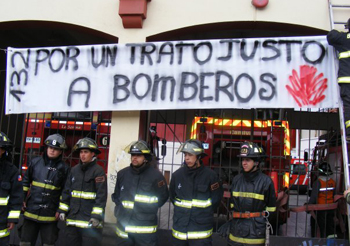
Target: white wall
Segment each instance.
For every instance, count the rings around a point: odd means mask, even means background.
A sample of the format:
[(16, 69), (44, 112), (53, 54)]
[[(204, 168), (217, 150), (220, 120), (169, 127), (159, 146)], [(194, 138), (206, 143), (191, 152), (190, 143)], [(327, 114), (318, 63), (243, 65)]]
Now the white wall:
[(103, 0), (99, 1), (91, 0), (76, 0), (72, 1), (66, 0), (55, 1), (39, 0), (12, 0), (10, 1), (2, 1), (0, 11), (0, 22), (15, 21), (29, 21), (33, 20), (48, 21), (54, 21), (73, 24), (98, 30), (120, 38), (121, 43), (133, 41), (144, 41), (146, 37), (171, 30), (175, 30), (181, 28), (209, 23), (215, 23), (241, 21), (261, 21), (285, 23), (308, 26), (315, 28), (329, 30), (330, 26), (328, 11), (328, 0), (296, 0), (292, 1), (286, 0), (270, 0), (266, 8), (262, 9), (256, 9), (248, 0), (217, 0), (214, 2), (211, 0), (153, 0), (148, 3), (147, 19), (144, 22), (143, 29), (124, 29), (119, 14), (119, 0)]

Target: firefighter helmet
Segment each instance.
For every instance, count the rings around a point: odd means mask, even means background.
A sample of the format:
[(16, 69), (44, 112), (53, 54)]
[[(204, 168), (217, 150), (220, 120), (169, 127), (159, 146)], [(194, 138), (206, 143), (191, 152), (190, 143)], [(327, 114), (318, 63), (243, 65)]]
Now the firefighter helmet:
[(333, 174), (332, 169), (331, 171), (331, 166), (326, 162), (324, 162), (320, 164), (318, 168), (319, 174), (320, 175), (325, 176), (329, 176)]
[(67, 148), (67, 146), (65, 142), (65, 140), (63, 136), (59, 134), (51, 134), (53, 135), (49, 135), (44, 142), (46, 145), (51, 147), (63, 150)]
[(185, 153), (189, 153), (197, 156), (201, 156), (203, 157), (207, 155), (204, 152), (203, 146), (201, 141), (194, 139), (188, 139), (190, 140), (186, 140), (183, 144), (182, 143), (177, 152), (178, 153), (180, 152)]
[(142, 140), (138, 140), (133, 142), (127, 146), (128, 152), (128, 153), (132, 155), (134, 154), (139, 155), (137, 154), (146, 155), (150, 155), (151, 153), (151, 151), (148, 146), (146, 142)]
[(344, 26), (346, 27), (344, 28), (349, 30), (350, 26), (350, 17), (345, 24)]
[(7, 150), (11, 148), (12, 147), (12, 143), (11, 141), (5, 133), (1, 132), (0, 133), (0, 148), (6, 149)]
[(86, 137), (79, 140), (78, 141), (73, 148), (73, 151), (75, 151), (83, 149), (88, 149), (93, 152), (97, 154), (99, 154), (102, 152), (98, 149), (98, 145), (93, 139)]
[(243, 142), (241, 145), (240, 150), (240, 154), (237, 156), (243, 158), (258, 159), (262, 159), (266, 157), (264, 150), (255, 143), (251, 142)]

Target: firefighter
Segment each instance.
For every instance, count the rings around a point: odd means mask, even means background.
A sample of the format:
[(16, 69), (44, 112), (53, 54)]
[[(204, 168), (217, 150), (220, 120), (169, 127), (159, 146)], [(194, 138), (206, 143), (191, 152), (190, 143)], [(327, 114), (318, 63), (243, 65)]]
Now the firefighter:
[(238, 157), (242, 158), (241, 160), (243, 172), (234, 177), (230, 190), (231, 194), (231, 200), (230, 205), (232, 209), (232, 219), (229, 223), (229, 245), (265, 245), (266, 227), (271, 225), (268, 222), (268, 216), (272, 213), (276, 211), (276, 199), (274, 185), (270, 177), (262, 173), (259, 166), (266, 156), (262, 148), (255, 143), (249, 142), (245, 142), (241, 144), (240, 153)]
[[(318, 170), (318, 174), (319, 176), (317, 180), (313, 183), (311, 196), (310, 197), (309, 204), (329, 204), (334, 203), (334, 198), (335, 182), (331, 177), (333, 173), (330, 166), (327, 162), (324, 162), (319, 165)], [(316, 234), (316, 226), (317, 224), (320, 230), (320, 235), (322, 239), (329, 236), (334, 237), (335, 233), (335, 226), (333, 218), (334, 218), (335, 214), (333, 210), (317, 210), (316, 213), (316, 221), (311, 215), (311, 231), (313, 238)]]
[[(327, 36), (328, 43), (334, 47), (338, 53), (339, 64), (338, 75), (338, 83), (340, 87), (340, 95), (343, 102), (344, 112), (344, 116), (346, 131), (347, 140), (350, 141), (350, 54), (349, 56), (350, 50), (350, 32), (340, 32), (336, 30), (331, 30)], [(345, 29), (349, 30), (350, 24), (350, 18), (345, 25)]]
[(102, 239), (102, 232), (104, 213), (107, 197), (107, 179), (103, 168), (97, 164), (97, 155), (101, 153), (95, 141), (87, 137), (79, 140), (73, 148), (73, 151), (79, 151), (80, 160), (78, 165), (72, 168), (65, 185), (59, 207), (61, 221), (66, 221), (66, 226), (64, 234), (66, 242), (65, 245), (86, 246), (100, 246)]
[(212, 170), (204, 166), (201, 159), (206, 155), (200, 141), (191, 139), (184, 142), (179, 148), (177, 153), (181, 152), (184, 153), (184, 165), (173, 173), (169, 189), (171, 202), (174, 204), (174, 209), (172, 235), (173, 246), (208, 246), (212, 245), (213, 222), (213, 214), (220, 203), (223, 193), (222, 185), (219, 181), (217, 174)]
[(0, 198), (0, 246), (7, 246), (9, 242), (10, 229), (11, 231), (14, 227), (14, 224), (18, 222), (22, 205), (23, 199), (21, 176), (20, 176), (17, 168), (11, 162), (9, 157), (9, 153), (13, 145), (7, 135), (0, 131)]
[(23, 178), (23, 189), (25, 200), (23, 204), (24, 216), (23, 226), (20, 229), (20, 246), (26, 246), (35, 245), (39, 233), (40, 231), (41, 239), (43, 245), (54, 245), (58, 237), (59, 230), (57, 226), (59, 213), (58, 212), (59, 200), (69, 171), (69, 167), (62, 159), (62, 154), (66, 147), (65, 139), (59, 134), (54, 134), (47, 137), (44, 143), (46, 147), (43, 155), (32, 159), (29, 163), (28, 168)]
[(152, 157), (151, 152), (145, 141), (139, 140), (130, 144), (127, 148), (128, 153), (131, 154), (131, 165), (117, 172), (117, 181), (114, 192), (112, 195), (112, 201), (116, 204), (115, 213), (117, 220), (116, 232), (117, 236), (117, 245), (137, 246), (142, 245), (153, 246), (157, 245), (157, 238), (156, 234), (157, 228), (157, 211), (167, 200), (169, 195), (166, 180), (159, 170), (151, 165)]

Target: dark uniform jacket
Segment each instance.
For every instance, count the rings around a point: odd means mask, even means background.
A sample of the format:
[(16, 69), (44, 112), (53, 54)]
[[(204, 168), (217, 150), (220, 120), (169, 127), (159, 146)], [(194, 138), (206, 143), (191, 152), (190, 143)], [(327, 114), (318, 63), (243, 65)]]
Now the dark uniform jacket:
[[(274, 185), (270, 177), (269, 177), (258, 170), (258, 171), (247, 173), (244, 172), (234, 177), (231, 187), (231, 207), (234, 212), (239, 212), (243, 213), (248, 212), (260, 212), (267, 211), (271, 213), (276, 211), (276, 198)], [(248, 218), (236, 218), (232, 220), (229, 238), (231, 242), (240, 243), (250, 245), (259, 245), (265, 243), (266, 225), (266, 218), (262, 217)]]
[(223, 194), (223, 190), (216, 173), (202, 164), (200, 167), (193, 169), (189, 169), (185, 163), (180, 169), (173, 173), (170, 185), (170, 198), (174, 206), (173, 228), (172, 233), (174, 237), (181, 240), (194, 239), (202, 239), (210, 237), (213, 231), (213, 215), (214, 211), (220, 203)]
[(327, 37), (328, 43), (334, 47), (339, 53), (339, 62), (338, 79), (338, 83), (350, 83), (350, 33), (340, 32), (336, 30), (332, 30), (328, 33)]
[(13, 164), (7, 161), (4, 157), (0, 159), (0, 180), (1, 184), (0, 189), (0, 225), (4, 224), (6, 228), (7, 223), (17, 223), (19, 218), (22, 205), (23, 201), (23, 197), (21, 177), (19, 174), (18, 170)]
[(117, 235), (122, 238), (128, 238), (127, 233), (133, 233), (137, 232), (152, 233), (156, 232), (157, 228), (157, 211), (167, 200), (169, 195), (166, 181), (163, 175), (159, 171), (148, 164), (145, 164), (140, 167), (136, 168), (131, 165), (123, 169), (117, 173), (117, 181), (112, 199), (116, 203), (115, 212), (115, 216), (117, 219)]
[(47, 223), (56, 221), (55, 214), (58, 210), (59, 200), (68, 174), (69, 168), (67, 164), (62, 161), (62, 155), (55, 159), (49, 159), (45, 151), (42, 157), (37, 157), (31, 160), (27, 170), (23, 178), (23, 186), (24, 196), (26, 199), (26, 210), (24, 214), (24, 217), (31, 220)]
[(67, 225), (85, 228), (89, 228), (89, 219), (94, 218), (101, 222), (99, 227), (102, 227), (102, 222), (104, 217), (104, 213), (107, 197), (107, 179), (103, 168), (96, 163), (96, 158), (91, 162), (83, 165), (80, 163), (72, 168), (64, 188), (59, 208), (60, 213), (68, 213), (67, 218)]

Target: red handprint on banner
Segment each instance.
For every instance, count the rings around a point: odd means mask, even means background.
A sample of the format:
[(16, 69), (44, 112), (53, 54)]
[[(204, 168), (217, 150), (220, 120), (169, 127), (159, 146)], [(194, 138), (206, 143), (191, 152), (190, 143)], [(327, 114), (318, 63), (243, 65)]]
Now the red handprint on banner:
[(317, 71), (317, 68), (306, 65), (302, 65), (304, 66), (300, 66), (300, 74), (298, 74), (296, 70), (292, 69), (292, 75), (289, 76), (289, 80), (292, 86), (286, 84), (286, 88), (300, 107), (310, 105), (316, 105), (325, 99), (325, 95), (323, 95), (324, 91), (328, 88), (327, 83), (328, 79), (323, 77), (323, 72), (316, 75)]

